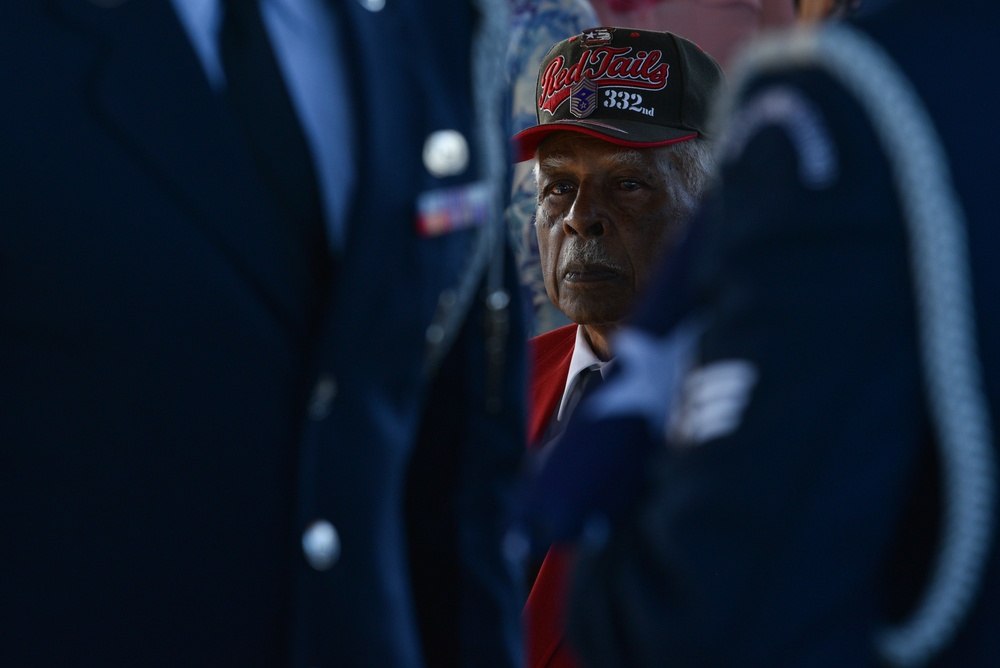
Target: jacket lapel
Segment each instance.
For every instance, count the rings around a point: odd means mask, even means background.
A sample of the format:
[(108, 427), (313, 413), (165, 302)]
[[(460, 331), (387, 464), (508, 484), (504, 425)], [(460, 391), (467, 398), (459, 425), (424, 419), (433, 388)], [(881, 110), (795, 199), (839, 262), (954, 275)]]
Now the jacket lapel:
[(299, 276), (291, 275), (288, 268), (297, 264), (280, 223), (251, 164), (231, 125), (226, 122), (221, 108), (169, 0), (60, 0), (62, 10), (92, 31), (102, 44), (91, 87), (96, 113), (118, 139), (135, 152), (138, 166), (145, 166), (173, 192), (193, 219), (282, 317), (300, 327), (304, 297)]
[(547, 428), (561, 400), (565, 388), (576, 336), (577, 325), (571, 324), (533, 338), (529, 343), (531, 355), (531, 381), (529, 391), (528, 445), (532, 448), (540, 447)]

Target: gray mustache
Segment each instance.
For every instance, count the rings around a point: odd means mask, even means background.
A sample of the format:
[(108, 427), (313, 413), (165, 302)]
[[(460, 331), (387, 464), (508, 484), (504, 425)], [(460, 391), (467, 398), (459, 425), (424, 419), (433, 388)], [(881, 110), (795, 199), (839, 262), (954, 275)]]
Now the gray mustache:
[(564, 245), (561, 255), (563, 269), (576, 265), (589, 266), (598, 265), (619, 273), (625, 273), (626, 267), (621, 263), (613, 259), (608, 255), (605, 247), (600, 241), (592, 239), (582, 242), (568, 245)]

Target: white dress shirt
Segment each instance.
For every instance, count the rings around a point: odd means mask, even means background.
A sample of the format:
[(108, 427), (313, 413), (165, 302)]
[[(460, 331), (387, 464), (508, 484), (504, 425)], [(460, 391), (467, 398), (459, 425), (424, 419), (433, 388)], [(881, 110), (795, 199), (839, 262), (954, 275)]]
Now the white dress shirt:
[(565, 409), (580, 377), (581, 372), (588, 369), (600, 369), (603, 378), (605, 374), (606, 368), (611, 361), (605, 362), (601, 361), (594, 352), (584, 337), (582, 327), (577, 326), (576, 338), (568, 372), (566, 385), (557, 411), (554, 417), (559, 421), (565, 420), (564, 414)]

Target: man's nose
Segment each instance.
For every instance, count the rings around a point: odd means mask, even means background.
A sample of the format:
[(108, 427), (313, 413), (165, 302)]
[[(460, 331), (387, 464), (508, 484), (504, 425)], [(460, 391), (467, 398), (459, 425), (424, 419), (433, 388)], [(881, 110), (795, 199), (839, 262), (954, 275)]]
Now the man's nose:
[(563, 228), (566, 236), (579, 236), (585, 239), (602, 236), (606, 233), (607, 229), (606, 207), (598, 189), (588, 184), (580, 184), (570, 210), (563, 221)]

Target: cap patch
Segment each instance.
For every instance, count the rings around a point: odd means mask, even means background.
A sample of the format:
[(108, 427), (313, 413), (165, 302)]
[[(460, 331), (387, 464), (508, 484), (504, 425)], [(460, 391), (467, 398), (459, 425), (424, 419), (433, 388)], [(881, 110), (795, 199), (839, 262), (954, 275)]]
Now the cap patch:
[(610, 43), (613, 38), (613, 33), (611, 29), (605, 28), (595, 28), (583, 32), (581, 44), (585, 47), (589, 47), (598, 46)]
[(596, 107), (597, 97), (597, 86), (590, 78), (585, 78), (574, 84), (571, 90), (571, 106), (570, 110), (573, 116), (580, 118), (584, 118), (590, 115)]

